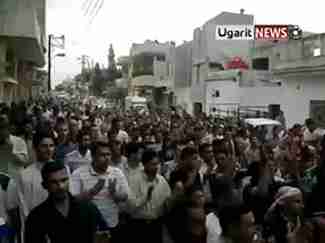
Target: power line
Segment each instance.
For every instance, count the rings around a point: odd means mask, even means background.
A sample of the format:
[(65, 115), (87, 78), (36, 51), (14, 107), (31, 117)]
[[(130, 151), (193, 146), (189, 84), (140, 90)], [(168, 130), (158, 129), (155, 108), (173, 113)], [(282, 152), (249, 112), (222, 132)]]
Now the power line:
[(89, 13), (89, 17), (91, 18), (94, 14), (95, 13), (96, 13), (98, 6), (98, 5), (100, 2), (100, 0), (96, 0), (96, 1), (92, 9)]
[(99, 7), (98, 7), (96, 12), (95, 13), (95, 14), (92, 18), (90, 22), (90, 26), (91, 25), (94, 19), (95, 19), (99, 12), (102, 8), (104, 4), (104, 0), (101, 0)]
[(89, 12), (91, 6), (93, 5), (94, 1), (95, 0), (90, 0), (88, 5), (84, 13), (84, 16), (87, 16)]
[(82, 4), (81, 8), (83, 11), (88, 4), (90, 0), (84, 0), (84, 2)]

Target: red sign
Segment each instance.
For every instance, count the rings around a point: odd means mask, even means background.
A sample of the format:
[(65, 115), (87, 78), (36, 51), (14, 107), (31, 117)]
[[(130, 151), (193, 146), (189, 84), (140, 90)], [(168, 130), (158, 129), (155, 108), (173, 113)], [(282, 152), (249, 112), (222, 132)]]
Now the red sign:
[(258, 40), (288, 40), (289, 38), (289, 26), (287, 25), (255, 25), (255, 39)]
[(225, 65), (225, 69), (249, 69), (249, 65), (243, 61), (240, 57), (236, 57), (234, 58), (227, 63)]

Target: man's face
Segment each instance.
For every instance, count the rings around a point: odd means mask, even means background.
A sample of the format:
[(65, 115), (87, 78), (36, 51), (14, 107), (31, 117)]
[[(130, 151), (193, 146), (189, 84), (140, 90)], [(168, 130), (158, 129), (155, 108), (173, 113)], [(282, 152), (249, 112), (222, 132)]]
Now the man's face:
[(294, 196), (292, 196), (289, 200), (288, 198), (287, 206), (289, 211), (294, 215), (301, 216), (303, 212), (304, 206), (303, 197), (301, 193)]
[(226, 154), (224, 153), (217, 153), (215, 157), (219, 167), (221, 168), (219, 169), (226, 168), (228, 160)]
[(86, 134), (88, 135), (84, 135), (82, 138), (82, 144), (81, 142), (82, 147), (87, 148), (89, 148), (91, 144), (91, 140), (90, 135)]
[(241, 216), (239, 231), (239, 239), (243, 240), (241, 242), (245, 243), (252, 242), (253, 239), (256, 232), (256, 228), (254, 216), (252, 212), (250, 212)]
[(69, 133), (69, 128), (67, 124), (63, 124), (59, 126), (58, 131), (59, 136), (63, 139), (66, 139)]
[(54, 155), (55, 147), (54, 142), (52, 138), (44, 138), (38, 146), (37, 151), (38, 152), (37, 154), (38, 160), (45, 161), (49, 161), (53, 159)]
[(228, 141), (232, 139), (232, 132), (229, 130), (228, 129), (225, 133), (225, 139)]
[(211, 146), (207, 146), (205, 147), (203, 152), (201, 156), (204, 160), (207, 163), (211, 163), (214, 159), (213, 149), (212, 144)]
[(49, 193), (51, 197), (52, 197), (57, 201), (61, 201), (67, 198), (68, 197), (69, 187), (69, 177), (66, 169), (64, 169), (50, 174), (45, 182), (44, 181), (45, 186)]
[(77, 120), (72, 119), (70, 122), (70, 128), (72, 133), (74, 134), (78, 134), (79, 129), (79, 125)]
[(96, 141), (100, 136), (100, 128), (96, 126), (93, 126), (91, 129), (91, 134), (93, 141)]
[(146, 162), (148, 163), (144, 165), (144, 170), (146, 174), (150, 177), (154, 178), (157, 175), (159, 168), (160, 163), (158, 158), (156, 157), (151, 160), (152, 161)]
[(107, 147), (99, 147), (96, 152), (95, 162), (95, 166), (98, 170), (105, 171), (107, 170), (107, 168), (111, 162), (111, 150)]
[(189, 157), (185, 163), (185, 164), (188, 168), (188, 169), (192, 171), (197, 170), (201, 167), (201, 161), (199, 155), (200, 154), (193, 154), (193, 155)]

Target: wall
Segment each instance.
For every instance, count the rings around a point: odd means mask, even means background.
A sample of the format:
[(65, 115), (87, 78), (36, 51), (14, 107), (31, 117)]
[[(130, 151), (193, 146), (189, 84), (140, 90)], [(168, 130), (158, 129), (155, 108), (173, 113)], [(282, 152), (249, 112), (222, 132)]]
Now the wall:
[(189, 87), (191, 86), (192, 78), (192, 42), (188, 42), (176, 47), (175, 52), (175, 64), (174, 83), (174, 87), (177, 88), (182, 88)]
[[(225, 114), (226, 111), (237, 107), (237, 106), (240, 102), (241, 97), (240, 92), (240, 88), (238, 84), (238, 82), (235, 82), (231, 80), (219, 80), (217, 81), (210, 81), (206, 82), (206, 90), (205, 94), (206, 94), (205, 98), (206, 96), (205, 104), (206, 102), (206, 107), (205, 111), (208, 113), (212, 112), (212, 108), (216, 108), (217, 109), (219, 114)], [(214, 97), (216, 91), (219, 91), (219, 97)]]
[[(223, 12), (207, 22), (200, 28), (195, 28), (193, 35), (193, 54), (192, 58), (193, 60), (192, 75), (191, 98), (192, 102), (200, 102), (203, 106), (203, 110), (206, 110), (205, 103), (205, 82), (209, 69), (209, 62), (216, 62), (224, 64), (236, 56), (239, 56), (247, 62), (249, 62), (251, 55), (251, 48), (253, 45), (253, 41), (246, 41), (216, 40), (216, 25), (253, 24), (255, 18), (251, 15), (239, 14), (235, 13)], [(197, 83), (197, 70), (199, 65), (200, 67), (200, 77)]]
[[(307, 78), (300, 75), (293, 78), (287, 78), (280, 87), (238, 87), (238, 82), (224, 81), (209, 81), (206, 86), (207, 92), (206, 100), (207, 104), (217, 102), (220, 104), (224, 103), (240, 103), (241, 106), (267, 106), (270, 104), (279, 104), (285, 115), (287, 122), (287, 126), (290, 127), (297, 123), (303, 124), (306, 118), (310, 117), (310, 104), (311, 100), (321, 100), (325, 101), (325, 87), (324, 76), (310, 76)], [(220, 88), (220, 99), (212, 99), (209, 93), (210, 91)]]
[(183, 108), (188, 112), (191, 113), (193, 112), (193, 107), (191, 102), (190, 101), (190, 91), (191, 91), (189, 87), (185, 88), (175, 88), (176, 103), (176, 105), (180, 105)]
[(309, 117), (310, 107), (310, 100), (325, 100), (325, 87), (324, 76), (313, 76), (308, 78), (300, 77), (292, 78), (288, 78), (286, 84), (287, 88), (287, 92), (285, 94), (285, 102), (283, 102), (283, 110), (287, 119), (287, 123), (291, 126), (295, 123), (304, 123), (304, 120)]

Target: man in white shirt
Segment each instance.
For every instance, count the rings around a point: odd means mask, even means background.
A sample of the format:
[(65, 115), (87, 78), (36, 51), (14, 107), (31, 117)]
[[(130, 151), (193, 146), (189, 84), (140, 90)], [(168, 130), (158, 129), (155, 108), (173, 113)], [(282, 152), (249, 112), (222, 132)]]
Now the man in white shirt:
[(158, 154), (152, 150), (145, 150), (141, 159), (145, 169), (130, 180), (131, 196), (130, 200), (132, 224), (132, 236), (135, 242), (147, 243), (152, 242), (158, 243), (162, 242), (162, 223), (161, 218), (167, 210), (167, 203), (171, 196), (171, 190), (167, 182), (164, 177), (158, 174), (159, 164), (160, 164)]
[(104, 142), (97, 142), (94, 147), (92, 153), (93, 160), (92, 164), (81, 167), (72, 173), (72, 183), (71, 190), (72, 194), (82, 199), (91, 200), (97, 207), (103, 216), (112, 234), (112, 239), (117, 238), (116, 233), (118, 232), (119, 216), (119, 209), (118, 204), (127, 200), (130, 193), (126, 178), (120, 169), (113, 166), (111, 166), (111, 150), (108, 143)]
[(40, 204), (45, 201), (48, 195), (47, 191), (42, 187), (41, 183), (42, 181), (41, 170), (45, 163), (49, 162), (53, 162), (54, 151), (55, 149), (54, 140), (51, 134), (43, 131), (39, 131), (39, 132), (35, 134), (33, 138), (33, 142), (36, 153), (37, 161), (18, 173), (16, 180), (11, 180), (8, 186), (7, 193), (7, 204), (8, 210), (14, 210), (15, 208), (19, 208), (20, 215), (22, 226), (22, 233), (24, 230), (24, 223), (31, 210)]
[(15, 178), (21, 169), (28, 165), (28, 151), (26, 142), (21, 138), (14, 136), (10, 134), (10, 123), (8, 117), (5, 115), (0, 115), (0, 171), (9, 175)]
[(117, 119), (113, 119), (111, 129), (111, 131), (115, 131), (117, 133), (116, 138), (118, 140), (122, 143), (126, 144), (130, 141), (128, 133), (126, 131), (122, 130), (123, 128), (123, 122), (121, 120)]
[(72, 172), (82, 166), (91, 164), (92, 160), (90, 148), (91, 144), (91, 136), (89, 132), (85, 131), (81, 131), (79, 134), (79, 144), (78, 149), (77, 149), (66, 155), (64, 160), (64, 164), (68, 166)]
[(320, 140), (322, 136), (323, 135), (321, 131), (317, 126), (314, 120), (310, 119), (307, 119), (305, 123), (306, 127), (305, 126), (303, 137), (304, 135), (304, 141), (310, 145), (317, 145), (317, 144)]

